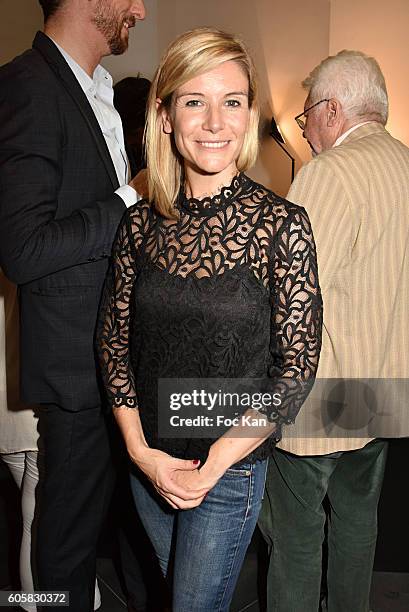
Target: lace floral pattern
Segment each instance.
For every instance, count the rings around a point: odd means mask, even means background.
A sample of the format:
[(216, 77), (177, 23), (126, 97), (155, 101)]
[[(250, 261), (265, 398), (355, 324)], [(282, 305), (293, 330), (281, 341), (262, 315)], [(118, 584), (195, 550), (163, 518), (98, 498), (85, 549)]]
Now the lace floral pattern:
[(98, 349), (104, 382), (111, 406), (139, 407), (142, 424), (148, 444), (179, 457), (205, 459), (212, 440), (157, 438), (157, 378), (265, 378), (274, 381), (284, 400), (279, 408), (268, 413), (269, 419), (278, 423), (274, 438), (264, 443), (243, 461), (267, 457), (271, 445), (279, 438), (281, 424), (293, 422), (312, 385), (318, 364), (321, 342), (322, 304), (318, 281), (315, 247), (308, 217), (304, 209), (280, 198), (241, 173), (218, 195), (202, 200), (186, 199), (182, 192), (178, 199), (179, 218), (175, 220), (162, 219), (145, 201), (128, 209), (120, 226), (113, 249), (113, 257), (99, 322)]

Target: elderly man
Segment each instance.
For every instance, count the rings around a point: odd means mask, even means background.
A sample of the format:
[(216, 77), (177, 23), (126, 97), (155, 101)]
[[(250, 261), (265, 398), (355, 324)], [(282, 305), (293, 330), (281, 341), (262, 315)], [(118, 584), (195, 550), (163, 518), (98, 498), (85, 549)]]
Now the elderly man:
[(109, 496), (110, 452), (99, 390), (93, 347), (93, 337), (101, 291), (115, 232), (126, 207), (137, 202), (137, 194), (128, 178), (128, 167), (120, 118), (113, 106), (112, 78), (98, 63), (104, 55), (123, 53), (127, 48), (130, 28), (145, 16), (144, 0), (40, 0), (45, 20), (44, 32), (37, 33), (31, 49), (0, 69), (0, 264), (10, 279), (19, 285), (21, 312), (21, 367), (23, 400), (41, 405), (40, 418), (41, 439), (45, 450), (45, 469), (38, 507), (39, 515), (37, 568), (39, 589), (70, 592), (70, 611), (87, 612), (93, 609), (96, 543)]
[[(409, 375), (409, 327), (407, 317), (407, 298), (409, 290), (409, 220), (409, 149), (385, 130), (388, 113), (388, 100), (384, 79), (376, 60), (356, 51), (343, 51), (322, 61), (302, 84), (308, 92), (304, 112), (296, 118), (313, 151), (314, 158), (299, 171), (287, 198), (305, 207), (311, 219), (317, 247), (320, 281), (324, 305), (323, 343), (317, 377), (323, 379), (403, 378)], [(387, 442), (378, 439), (342, 437), (334, 438), (303, 438), (301, 428), (297, 436), (284, 437), (270, 463), (265, 501), (259, 524), (270, 547), (268, 591), (268, 609), (272, 612), (315, 612), (319, 610), (324, 526), (328, 515), (327, 608), (329, 612), (368, 612), (370, 587), (377, 532), (377, 509), (387, 453)]]

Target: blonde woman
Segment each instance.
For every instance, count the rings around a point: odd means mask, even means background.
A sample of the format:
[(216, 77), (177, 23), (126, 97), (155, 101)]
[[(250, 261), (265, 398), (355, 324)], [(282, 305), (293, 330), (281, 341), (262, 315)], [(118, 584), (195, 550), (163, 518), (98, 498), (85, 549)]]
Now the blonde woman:
[[(135, 504), (156, 551), (162, 570), (172, 584), (174, 612), (203, 612), (228, 610), (242, 562), (256, 524), (263, 492), (267, 459), (284, 423), (292, 422), (314, 377), (320, 350), (321, 305), (313, 237), (306, 212), (252, 181), (243, 172), (255, 162), (258, 145), (258, 109), (255, 67), (243, 43), (236, 37), (212, 28), (201, 28), (181, 35), (165, 52), (152, 84), (148, 106), (146, 135), (149, 199), (128, 210), (122, 221), (113, 250), (113, 262), (101, 316), (98, 345), (105, 387), (130, 456), (137, 468), (131, 477)], [(281, 407), (268, 409), (266, 422), (255, 431), (240, 422), (233, 437), (230, 431), (212, 440), (204, 437), (166, 438), (158, 436), (158, 379), (263, 378), (284, 391)]]

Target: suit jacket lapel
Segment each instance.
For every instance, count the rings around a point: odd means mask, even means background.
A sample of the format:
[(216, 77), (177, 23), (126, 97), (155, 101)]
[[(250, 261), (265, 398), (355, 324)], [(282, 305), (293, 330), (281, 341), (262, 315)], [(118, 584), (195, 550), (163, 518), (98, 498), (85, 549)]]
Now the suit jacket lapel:
[(41, 54), (61, 80), (67, 91), (78, 107), (95, 141), (96, 148), (105, 166), (112, 183), (114, 189), (117, 189), (119, 185), (114, 165), (105, 140), (98, 122), (85, 94), (74, 74), (57, 48), (48, 36), (41, 32), (37, 32), (36, 36), (33, 43), (33, 48), (37, 50)]

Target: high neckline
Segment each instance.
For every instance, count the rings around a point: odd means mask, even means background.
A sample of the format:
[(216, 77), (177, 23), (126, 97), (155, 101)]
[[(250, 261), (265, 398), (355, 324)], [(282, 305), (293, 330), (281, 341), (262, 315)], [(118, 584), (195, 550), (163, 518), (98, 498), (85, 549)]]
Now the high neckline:
[(234, 176), (230, 184), (226, 186), (222, 187), (221, 191), (217, 194), (212, 196), (208, 196), (200, 199), (196, 198), (187, 198), (182, 185), (178, 197), (178, 209), (182, 209), (195, 216), (211, 216), (220, 211), (220, 208), (225, 206), (238, 195), (247, 179), (243, 173)]

